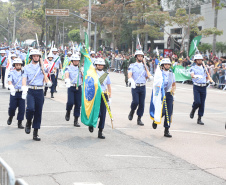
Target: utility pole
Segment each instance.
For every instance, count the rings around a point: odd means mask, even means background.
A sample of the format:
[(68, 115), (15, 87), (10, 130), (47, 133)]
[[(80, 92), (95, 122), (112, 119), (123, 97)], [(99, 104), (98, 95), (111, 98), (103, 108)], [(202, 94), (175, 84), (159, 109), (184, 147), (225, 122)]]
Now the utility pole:
[[(214, 7), (214, 27), (217, 28), (217, 23), (218, 21), (217, 22), (218, 16), (218, 9), (215, 7), (219, 5), (216, 3), (216, 5)], [(213, 43), (212, 52), (214, 56), (216, 53), (216, 34), (213, 34)]]
[(64, 19), (63, 21), (63, 47), (64, 45)]
[(14, 44), (15, 40), (15, 36), (16, 32), (15, 34), (16, 28), (16, 11), (14, 14), (14, 22), (13, 35), (13, 39), (12, 41)]
[[(46, 49), (48, 44), (47, 37), (47, 16), (45, 14), (45, 28), (46, 26), (45, 35), (45, 43)], [(47, 1), (45, 0), (45, 10), (47, 7)]]
[[(56, 18), (56, 25), (55, 38), (55, 44), (57, 48), (58, 45), (58, 15)], [(59, 8), (59, 1), (61, 0), (58, 0), (57, 7), (58, 10)]]
[(91, 41), (90, 37), (91, 39), (91, 23), (90, 23), (91, 21), (91, 0), (89, 0), (89, 7), (88, 16), (88, 20), (89, 22), (90, 21), (89, 23), (88, 21), (88, 34), (89, 42), (89, 47), (91, 42)]
[(191, 0), (189, 0), (189, 17), (188, 30), (188, 39), (187, 52), (187, 57), (189, 55), (189, 51), (190, 37), (190, 18), (191, 4)]

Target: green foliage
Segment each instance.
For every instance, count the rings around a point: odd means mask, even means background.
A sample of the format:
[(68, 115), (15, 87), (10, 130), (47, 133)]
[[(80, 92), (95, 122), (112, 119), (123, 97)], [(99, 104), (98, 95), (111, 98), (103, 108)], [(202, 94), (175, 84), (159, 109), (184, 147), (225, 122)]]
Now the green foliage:
[(222, 54), (226, 52), (226, 43), (220, 42), (216, 42), (216, 50), (217, 52), (221, 52)]
[(81, 41), (80, 36), (80, 30), (78, 29), (76, 30), (75, 29), (71, 30), (68, 34), (68, 36), (70, 39), (71, 40), (75, 42), (75, 41), (79, 43)]
[(206, 53), (207, 50), (210, 51), (212, 50), (212, 45), (207, 43), (203, 43), (199, 45), (198, 48), (200, 52)]
[(215, 34), (219, 36), (223, 34), (223, 30), (218, 30), (218, 29), (214, 27), (215, 28), (207, 28), (200, 31), (197, 31), (204, 36), (209, 36)]

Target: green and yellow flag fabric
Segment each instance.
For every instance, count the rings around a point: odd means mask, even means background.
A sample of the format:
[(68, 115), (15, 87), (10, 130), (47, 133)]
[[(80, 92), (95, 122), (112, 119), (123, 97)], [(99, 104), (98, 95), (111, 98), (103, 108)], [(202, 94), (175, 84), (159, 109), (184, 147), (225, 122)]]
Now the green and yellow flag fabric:
[(30, 63), (29, 52), (29, 48), (25, 59), (25, 65), (29, 64)]
[(101, 99), (101, 92), (102, 92), (100, 83), (95, 69), (92, 63), (88, 53), (86, 49), (81, 51), (82, 59), (84, 56), (84, 69), (83, 80), (82, 97), (81, 116), (81, 122), (88, 126), (91, 126), (96, 127), (99, 115)]

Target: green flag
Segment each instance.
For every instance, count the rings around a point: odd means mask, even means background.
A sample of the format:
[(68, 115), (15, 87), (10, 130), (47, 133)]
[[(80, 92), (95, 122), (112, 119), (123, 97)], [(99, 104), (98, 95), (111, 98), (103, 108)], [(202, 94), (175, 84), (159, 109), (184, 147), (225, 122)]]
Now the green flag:
[(29, 48), (25, 59), (25, 65), (29, 64)]
[(100, 83), (98, 79), (98, 76), (89, 56), (88, 52), (83, 50), (82, 52), (81, 50), (82, 59), (84, 56), (84, 71), (83, 78), (82, 97), (81, 116), (81, 122), (88, 126), (91, 126), (96, 127), (99, 115), (100, 106), (101, 100), (101, 92), (102, 92)]
[(191, 80), (190, 71), (190, 67), (185, 67), (178, 65), (173, 67), (173, 71), (175, 76), (175, 81), (182, 81)]
[(200, 41), (202, 37), (203, 36), (199, 36), (195, 37), (192, 41), (190, 46), (189, 57), (190, 57), (195, 54), (195, 50), (196, 51)]
[(89, 40), (88, 35), (85, 31), (85, 45), (87, 50), (89, 50)]

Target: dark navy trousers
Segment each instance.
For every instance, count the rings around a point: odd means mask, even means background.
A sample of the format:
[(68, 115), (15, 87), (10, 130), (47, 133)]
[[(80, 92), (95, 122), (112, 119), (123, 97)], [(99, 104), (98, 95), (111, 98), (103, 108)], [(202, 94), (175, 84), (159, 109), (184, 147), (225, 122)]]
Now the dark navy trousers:
[(202, 87), (194, 85), (193, 86), (194, 101), (192, 107), (195, 110), (199, 108), (198, 113), (198, 115), (202, 117), (204, 114), (205, 103), (206, 95), (206, 86)]
[[(51, 93), (54, 93), (55, 89), (55, 81), (56, 79), (54, 74), (51, 74), (49, 78), (52, 82), (52, 86), (50, 87), (51, 91)], [(49, 90), (48, 89), (48, 87), (45, 87), (45, 91)]]
[(66, 110), (71, 111), (73, 107), (74, 104), (74, 115), (75, 117), (79, 117), (80, 115), (81, 102), (82, 94), (81, 86), (78, 87), (78, 89), (77, 91), (75, 86), (74, 88), (73, 86), (69, 88), (68, 89), (68, 98), (66, 106)]
[(164, 119), (164, 127), (166, 128), (170, 128), (171, 123), (172, 121), (173, 105), (173, 97), (170, 92), (168, 92), (164, 95), (166, 95), (166, 102), (168, 114), (169, 121), (169, 125), (167, 122), (167, 118), (166, 113), (165, 103), (163, 104), (162, 117), (165, 116)]
[(28, 120), (32, 120), (33, 118), (33, 124), (32, 128), (36, 129), (40, 129), (42, 116), (42, 112), (44, 101), (44, 96), (43, 89), (36, 90), (32, 89), (30, 89), (28, 90), (27, 99), (26, 116), (27, 121)]
[[(132, 97), (131, 110), (135, 110), (137, 109), (137, 115), (141, 117), (143, 116), (145, 103), (146, 90), (146, 86), (140, 86), (142, 87), (136, 86), (136, 88), (132, 88)], [(138, 107), (138, 109), (136, 108)]]
[(2, 67), (2, 75), (1, 73), (2, 80), (2, 84), (4, 88), (5, 86), (5, 81), (4, 83), (5, 77), (5, 75), (6, 67)]
[[(107, 111), (106, 106), (104, 102), (102, 95), (101, 97), (101, 101), (99, 115), (99, 123), (98, 128), (100, 129), (104, 129), (105, 124), (106, 114)], [(105, 95), (106, 101), (108, 101), (108, 98), (106, 94)]]
[(15, 116), (15, 112), (18, 107), (17, 121), (18, 120), (22, 120), (20, 121), (24, 120), (25, 108), (25, 101), (26, 100), (22, 99), (22, 92), (16, 92), (15, 96), (12, 96), (10, 93), (10, 100), (8, 112), (8, 115), (11, 117)]
[(58, 81), (58, 79), (59, 69), (56, 69), (56, 71), (55, 82), (54, 86), (57, 87)]

